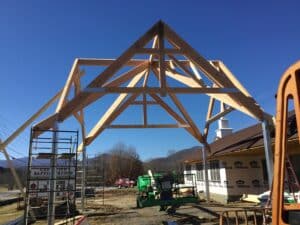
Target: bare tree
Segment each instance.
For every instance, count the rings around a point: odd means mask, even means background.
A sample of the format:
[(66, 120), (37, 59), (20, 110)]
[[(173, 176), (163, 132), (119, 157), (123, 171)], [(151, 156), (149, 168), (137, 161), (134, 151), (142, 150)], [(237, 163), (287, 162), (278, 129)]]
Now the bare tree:
[(136, 150), (134, 146), (128, 146), (123, 143), (117, 143), (109, 150), (108, 154), (96, 157), (99, 164), (101, 159), (102, 161), (104, 156), (105, 158), (103, 165), (105, 172), (105, 180), (107, 184), (112, 184), (119, 178), (129, 178), (133, 180), (137, 179), (138, 176), (143, 174), (144, 170), (143, 169), (143, 163), (140, 159), (139, 155)]

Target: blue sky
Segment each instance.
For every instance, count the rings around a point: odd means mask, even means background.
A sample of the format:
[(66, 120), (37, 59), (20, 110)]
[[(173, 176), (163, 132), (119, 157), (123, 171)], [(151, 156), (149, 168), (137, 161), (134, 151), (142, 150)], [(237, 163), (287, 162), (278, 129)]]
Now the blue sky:
[[(161, 19), (171, 26), (178, 34), (188, 42), (201, 54), (208, 59), (220, 59), (227, 65), (263, 108), (268, 112), (274, 114), (275, 110), (275, 101), (274, 97), (281, 74), (292, 63), (299, 59), (300, 33), (298, 26), (300, 19), (298, 11), (300, 5), (299, 1), (174, 1), (2, 1), (0, 9), (0, 98), (1, 102), (0, 115), (0, 136), (3, 140), (62, 87), (66, 80), (68, 73), (75, 58), (80, 57), (116, 58), (133, 42), (156, 22)], [(91, 155), (109, 150), (117, 142), (135, 146), (142, 159), (166, 155), (168, 150), (185, 148), (199, 144), (182, 129), (170, 129), (150, 130), (106, 130), (88, 149)], [(179, 96), (199, 126), (203, 127), (208, 98), (191, 96)], [(12, 156), (20, 157), (27, 155), (29, 136), (28, 129), (8, 149)], [(236, 130), (257, 122), (235, 111), (229, 117), (231, 127)], [(89, 126), (100, 117), (106, 106), (98, 102), (94, 107), (89, 108)], [(135, 109), (130, 109), (127, 114), (122, 115), (119, 121), (134, 120), (141, 114)], [(153, 109), (150, 116), (154, 119), (168, 121), (167, 116)], [(79, 129), (78, 125), (71, 119), (61, 126), (71, 129)], [(53, 112), (52, 108), (43, 117)], [(214, 128), (211, 132), (211, 139), (214, 134)]]

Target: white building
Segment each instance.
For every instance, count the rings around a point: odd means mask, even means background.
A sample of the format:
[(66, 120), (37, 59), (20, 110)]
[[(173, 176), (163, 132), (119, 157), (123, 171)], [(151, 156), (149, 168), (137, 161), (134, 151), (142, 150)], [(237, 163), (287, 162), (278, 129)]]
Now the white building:
[[(208, 157), (208, 173), (209, 187), (211, 199), (224, 203), (237, 200), (244, 194), (259, 194), (269, 189), (268, 182), (268, 178), (264, 153), (263, 137), (260, 124), (255, 125), (228, 135), (210, 144), (212, 155)], [(185, 175), (185, 182), (188, 184), (192, 184), (192, 178), (197, 186), (197, 191), (205, 191), (205, 187), (203, 166), (201, 158), (201, 151), (199, 150), (193, 157), (185, 161), (185, 174), (193, 173), (193, 176)], [(300, 146), (297, 139), (298, 135), (295, 131), (290, 132), (290, 135), (288, 144), (290, 157), (296, 173), (299, 178), (300, 172)]]

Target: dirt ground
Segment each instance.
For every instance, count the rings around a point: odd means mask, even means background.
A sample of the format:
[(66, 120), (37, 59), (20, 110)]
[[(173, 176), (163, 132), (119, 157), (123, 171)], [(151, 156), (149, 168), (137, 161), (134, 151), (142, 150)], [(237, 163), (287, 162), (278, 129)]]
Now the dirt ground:
[(92, 198), (87, 201), (88, 214), (88, 220), (91, 225), (101, 224), (102, 225), (122, 225), (126, 224), (137, 225), (160, 225), (175, 221), (179, 224), (218, 224), (218, 218), (216, 214), (202, 210), (200, 206), (195, 204), (181, 206), (174, 215), (168, 215), (165, 211), (160, 211), (158, 206), (144, 208), (140, 209), (136, 208), (136, 189), (122, 189), (120, 190), (116, 190), (106, 191), (104, 197), (104, 206), (103, 203), (102, 196), (98, 194), (96, 198)]
[[(215, 225), (219, 224), (219, 213), (225, 210), (246, 207), (252, 207), (254, 204), (238, 203), (230, 204), (225, 206), (220, 204), (208, 204), (204, 202), (200, 202), (199, 204), (190, 204), (182, 206), (178, 209), (177, 209), (175, 214), (169, 216), (165, 211), (160, 211), (158, 206), (142, 208), (143, 209), (136, 208), (136, 195), (137, 191), (134, 187), (133, 189), (112, 189), (104, 191), (104, 203), (102, 193), (98, 192), (95, 197), (87, 199), (86, 206), (86, 211), (85, 213), (88, 217), (89, 224), (94, 225), (98, 224), (105, 225), (159, 225), (167, 224), (190, 225)], [(22, 210), (16, 210), (16, 204), (11, 204), (11, 205), (0, 207), (0, 225), (12, 219), (14, 219), (23, 214)], [(41, 220), (34, 223), (38, 225), (47, 224), (46, 221)], [(77, 206), (80, 208), (80, 203), (78, 198)]]
[(0, 225), (4, 224), (12, 220), (14, 220), (23, 215), (24, 211), (22, 210), (18, 210), (17, 207), (17, 203), (12, 203), (14, 204), (8, 204), (10, 205), (0, 207)]

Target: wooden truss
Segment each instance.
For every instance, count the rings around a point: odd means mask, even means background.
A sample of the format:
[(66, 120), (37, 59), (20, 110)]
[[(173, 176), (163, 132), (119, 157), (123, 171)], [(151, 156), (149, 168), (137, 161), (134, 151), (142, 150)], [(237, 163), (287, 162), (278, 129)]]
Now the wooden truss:
[[(84, 146), (88, 145), (107, 128), (183, 128), (204, 146), (208, 146), (207, 139), (210, 124), (231, 111), (235, 109), (261, 121), (265, 119), (266, 115), (256, 102), (225, 65), (220, 61), (208, 61), (198, 53), (167, 25), (160, 20), (132, 45), (117, 59), (84, 59), (80, 58), (75, 60), (66, 83), (60, 94), (58, 105), (54, 114), (34, 126), (35, 130), (46, 130), (54, 128), (56, 122), (61, 122), (73, 115), (81, 125), (83, 136), (83, 142), (79, 150)], [(177, 95), (190, 93), (207, 94), (210, 98), (205, 127), (203, 134), (182, 104)], [(119, 95), (109, 108), (90, 131), (86, 134), (85, 127), (84, 108), (110, 93), (118, 93)], [(135, 124), (121, 125), (111, 124), (129, 105), (141, 105), (143, 109), (143, 124)], [(148, 124), (147, 107), (154, 104), (158, 105), (176, 120), (176, 124)], [(84, 74), (82, 70), (82, 66), (94, 66), (105, 67), (102, 72), (84, 88), (81, 87), (81, 79)], [(212, 115), (214, 103), (216, 99), (225, 105), (224, 110), (216, 115)], [(165, 100), (165, 96), (169, 98), (178, 109), (174, 110)], [(71, 97), (71, 90), (75, 91)]]

